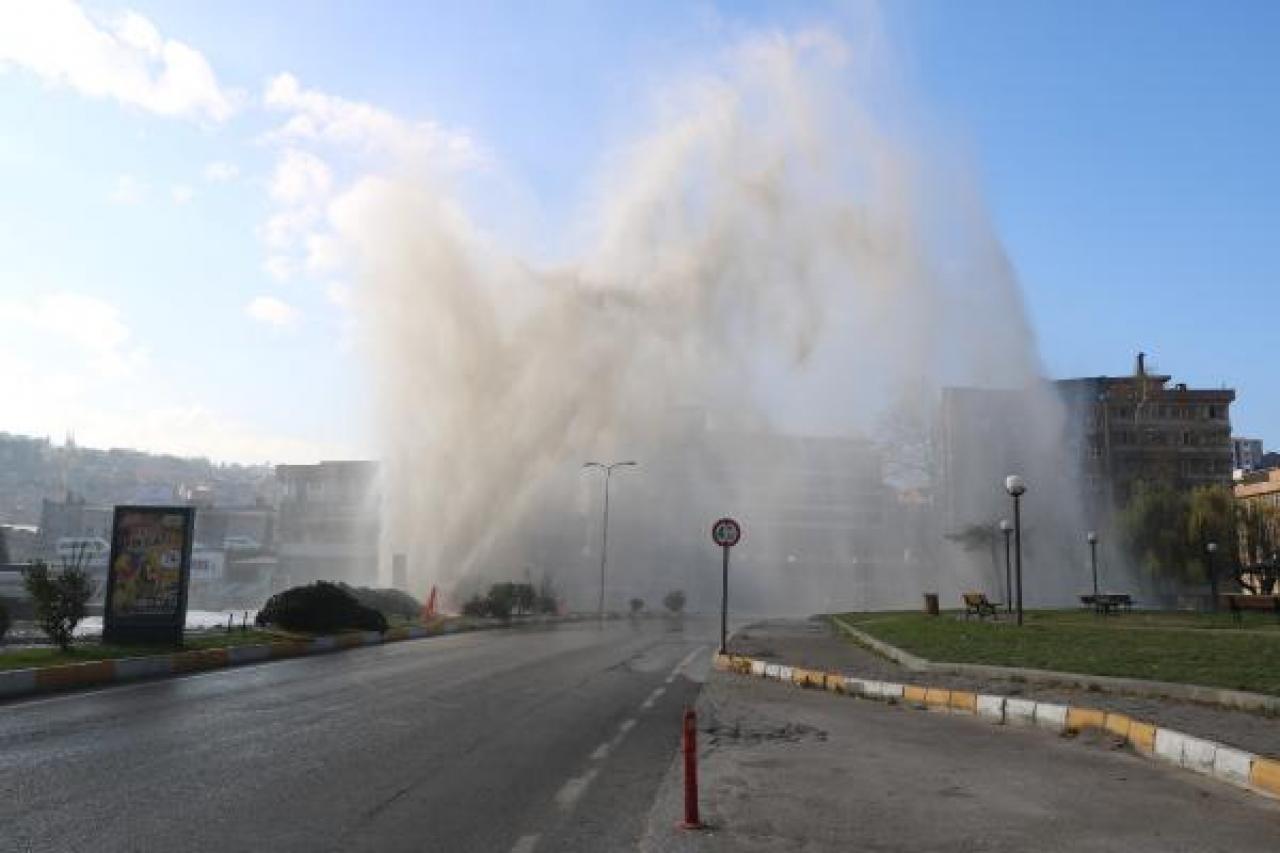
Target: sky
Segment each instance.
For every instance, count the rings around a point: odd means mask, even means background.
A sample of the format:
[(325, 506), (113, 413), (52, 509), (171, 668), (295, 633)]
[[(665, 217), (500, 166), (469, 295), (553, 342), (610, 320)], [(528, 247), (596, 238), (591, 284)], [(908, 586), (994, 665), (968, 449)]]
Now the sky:
[[(1280, 191), (1280, 3), (1090, 2), (682, 3), (344, 3), (232, 0), (214, 3), (0, 0), (0, 430), (232, 460), (282, 462), (374, 455), (369, 377), (352, 314), (353, 284), (320, 224), (334, 195), (370, 168), (408, 156), (456, 188), (483, 226), (528, 257), (551, 263), (572, 253), (576, 220), (608, 155), (642, 125), (646, 93), (749, 34), (817, 28), (848, 34), (854, 46), (886, 51), (895, 77), (885, 96), (901, 99), (922, 144), (972, 166), (1020, 280), (1048, 376), (1125, 374), (1139, 349), (1176, 381), (1238, 389), (1234, 431), (1280, 446), (1280, 384), (1276, 369)], [(858, 39), (870, 25), (884, 38)]]

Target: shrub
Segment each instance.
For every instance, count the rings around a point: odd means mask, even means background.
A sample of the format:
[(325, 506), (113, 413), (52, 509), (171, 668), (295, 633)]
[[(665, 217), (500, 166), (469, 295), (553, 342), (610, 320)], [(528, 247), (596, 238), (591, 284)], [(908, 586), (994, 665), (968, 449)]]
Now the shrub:
[(56, 575), (51, 573), (47, 564), (42, 561), (33, 562), (24, 574), (24, 585), (33, 602), (36, 620), (46, 635), (64, 651), (70, 648), (75, 628), (87, 613), (87, 605), (94, 592), (94, 585), (85, 570), (76, 565), (67, 565)]
[(412, 596), (398, 589), (390, 588), (351, 587), (345, 584), (340, 584), (341, 587), (355, 597), (357, 601), (367, 607), (377, 610), (389, 619), (395, 617), (411, 620), (417, 619), (421, 614), (422, 604)]
[(663, 600), (664, 605), (671, 613), (681, 613), (685, 606), (686, 601), (684, 592), (681, 590), (673, 590), (666, 595)]
[(632, 615), (638, 615), (645, 605), (644, 601), (639, 598), (632, 598), (629, 602), (630, 611)]
[(272, 596), (258, 613), (255, 621), (258, 626), (274, 625), (288, 630), (315, 633), (330, 633), (350, 629), (380, 631), (387, 630), (386, 618), (378, 610), (361, 604), (347, 588), (330, 582), (320, 581), (310, 585), (295, 587)]
[(3, 600), (0, 600), (0, 640), (2, 642), (10, 626), (10, 615), (8, 609)]

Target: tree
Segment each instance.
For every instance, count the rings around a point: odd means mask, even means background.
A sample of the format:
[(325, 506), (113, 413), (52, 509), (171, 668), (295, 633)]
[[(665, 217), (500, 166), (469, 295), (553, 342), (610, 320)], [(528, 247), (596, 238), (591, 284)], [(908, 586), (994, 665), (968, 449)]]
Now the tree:
[(1235, 568), (1235, 578), (1240, 587), (1255, 594), (1269, 594), (1280, 587), (1280, 530), (1280, 508), (1256, 501), (1246, 501), (1237, 510), (1236, 516), (1238, 541), (1240, 546), (1240, 559)]
[[(1217, 580), (1225, 568), (1231, 569), (1238, 563), (1238, 525), (1233, 490), (1227, 486), (1206, 485), (1197, 487), (1192, 490), (1188, 499), (1187, 520), (1187, 535), (1188, 545), (1201, 569), (1200, 574), (1209, 580), (1215, 597), (1215, 607), (1218, 588)], [(1218, 548), (1217, 555), (1208, 555), (1207, 550), (1208, 543), (1215, 543)]]
[(87, 572), (78, 563), (64, 563), (61, 572), (53, 575), (44, 561), (36, 561), (24, 572), (24, 585), (34, 604), (36, 619), (44, 633), (64, 651), (70, 649), (75, 628), (87, 613), (87, 605), (94, 592), (94, 585)]
[(663, 603), (667, 610), (674, 614), (682, 613), (686, 602), (685, 593), (681, 590), (673, 590), (664, 597)]
[(645, 605), (644, 601), (639, 598), (631, 598), (629, 602), (630, 611), (631, 615), (635, 616), (638, 615)]
[[(1189, 516), (1188, 494), (1161, 483), (1140, 483), (1120, 516), (1120, 531), (1124, 543), (1138, 565), (1146, 570), (1150, 578), (1165, 577), (1183, 581), (1192, 580), (1192, 556), (1188, 544)], [(1198, 559), (1194, 565), (1199, 568)]]

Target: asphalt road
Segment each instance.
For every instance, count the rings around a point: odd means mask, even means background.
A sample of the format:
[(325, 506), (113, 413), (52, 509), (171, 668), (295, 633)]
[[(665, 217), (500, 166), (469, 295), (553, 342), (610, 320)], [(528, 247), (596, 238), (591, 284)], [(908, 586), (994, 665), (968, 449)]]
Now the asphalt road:
[(695, 701), (714, 644), (714, 625), (689, 619), (683, 629), (659, 621), (478, 632), (0, 705), (0, 851), (268, 850), (277, 851), (598, 851), (632, 847), (678, 746), (682, 707)]

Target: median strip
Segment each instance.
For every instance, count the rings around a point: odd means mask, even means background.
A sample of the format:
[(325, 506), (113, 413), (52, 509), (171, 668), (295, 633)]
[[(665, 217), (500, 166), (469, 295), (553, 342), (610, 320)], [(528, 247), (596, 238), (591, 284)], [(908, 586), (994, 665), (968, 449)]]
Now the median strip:
[(980, 717), (996, 724), (1036, 726), (1062, 734), (1096, 730), (1121, 739), (1139, 755), (1205, 775), (1264, 796), (1280, 798), (1280, 760), (1259, 755), (1118, 714), (1097, 709), (911, 684), (896, 684), (777, 664), (735, 655), (716, 654), (714, 661), (716, 670), (773, 680), (803, 688), (816, 688), (861, 698), (902, 703), (918, 708)]
[(452, 632), (447, 629), (433, 629), (413, 626), (394, 629), (385, 633), (365, 632), (318, 637), (312, 639), (181, 651), (160, 655), (110, 659), (32, 668), (0, 671), (0, 699), (10, 699), (35, 694), (205, 671), (275, 659), (304, 656), (405, 640), (424, 638)]

